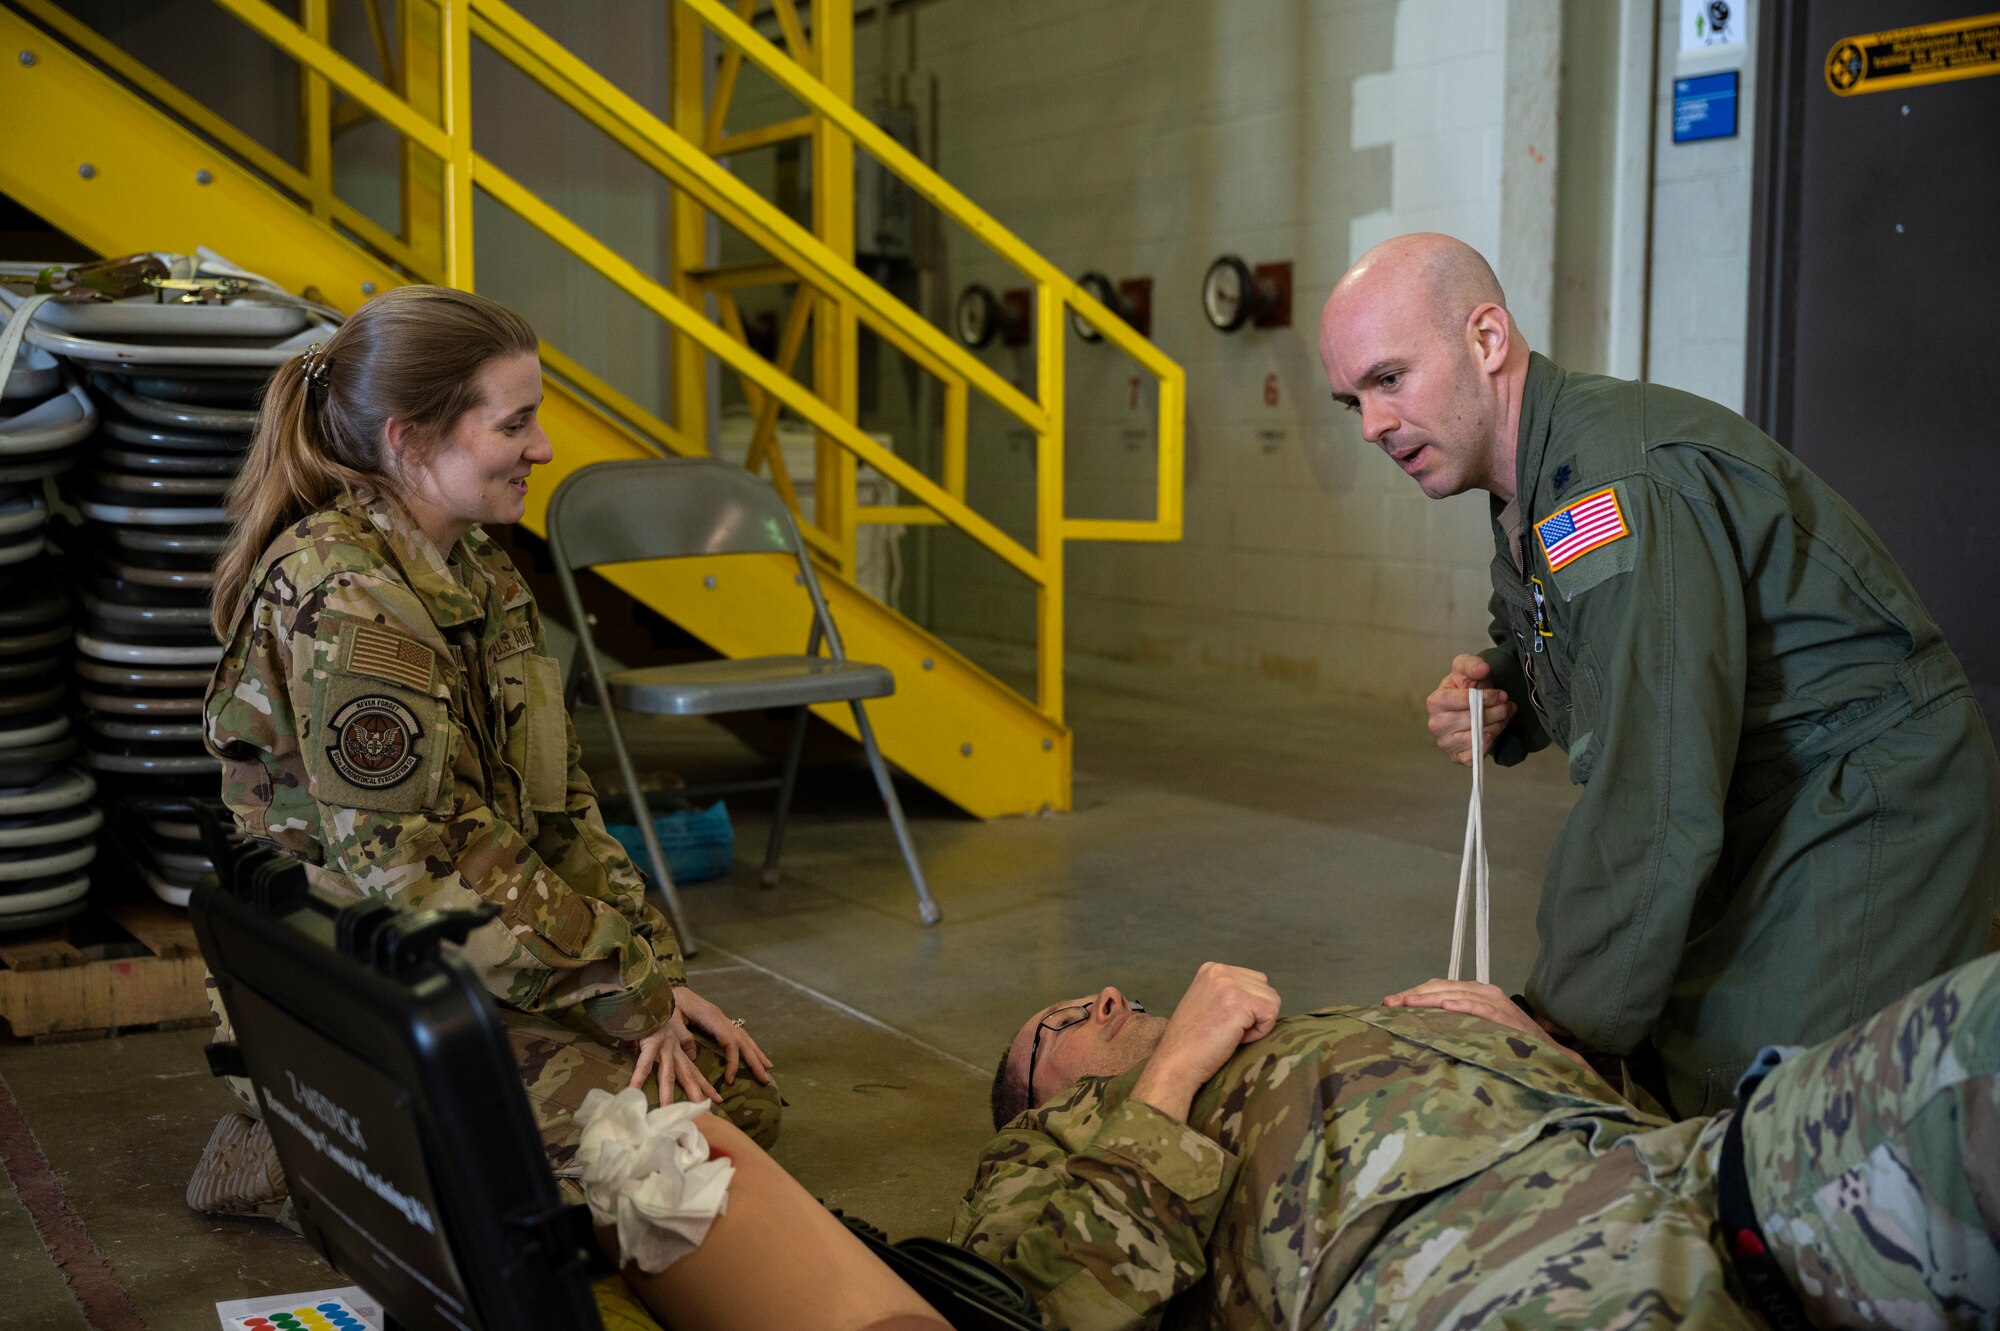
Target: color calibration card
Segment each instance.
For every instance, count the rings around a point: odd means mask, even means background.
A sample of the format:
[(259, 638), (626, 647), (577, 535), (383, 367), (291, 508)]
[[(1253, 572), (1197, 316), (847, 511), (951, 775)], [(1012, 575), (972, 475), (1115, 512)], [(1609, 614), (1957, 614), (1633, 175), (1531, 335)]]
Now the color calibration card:
[(359, 1315), (344, 1299), (334, 1298), (310, 1305), (302, 1304), (288, 1310), (278, 1310), (266, 1315), (237, 1318), (233, 1322), (234, 1331), (381, 1331), (375, 1325)]
[(216, 1305), (222, 1331), (382, 1331), (381, 1309), (372, 1297), (355, 1287), (284, 1296), (271, 1296)]

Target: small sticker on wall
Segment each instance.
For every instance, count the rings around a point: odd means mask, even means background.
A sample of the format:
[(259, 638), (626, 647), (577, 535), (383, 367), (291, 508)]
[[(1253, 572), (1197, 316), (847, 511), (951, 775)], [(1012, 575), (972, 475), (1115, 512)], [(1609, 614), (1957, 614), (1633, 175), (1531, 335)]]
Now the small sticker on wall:
[(2000, 74), (2000, 12), (1970, 18), (1851, 36), (1832, 44), (1825, 62), (1827, 87), (1838, 96), (1846, 96)]
[(1681, 0), (1680, 51), (1689, 52), (1742, 45), (1744, 41), (1745, 11), (1749, 0)]
[(1733, 70), (1711, 75), (1675, 79), (1673, 110), (1673, 141), (1678, 144), (1713, 139), (1734, 137), (1738, 131), (1738, 72)]

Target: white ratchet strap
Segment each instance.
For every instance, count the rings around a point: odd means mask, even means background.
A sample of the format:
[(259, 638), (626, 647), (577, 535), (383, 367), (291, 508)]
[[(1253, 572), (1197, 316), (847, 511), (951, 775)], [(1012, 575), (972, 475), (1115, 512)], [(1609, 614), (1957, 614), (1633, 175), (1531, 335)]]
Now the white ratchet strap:
[(1448, 978), (1457, 981), (1461, 976), (1465, 927), (1469, 901), (1476, 920), (1475, 973), (1478, 983), (1489, 983), (1490, 877), (1483, 823), (1483, 690), (1475, 687), (1468, 690), (1470, 710), (1472, 787), (1456, 905)]
[(41, 306), (54, 297), (48, 293), (37, 293), (24, 299), (9, 312), (4, 324), (0, 324), (0, 390), (4, 388), (30, 324)]

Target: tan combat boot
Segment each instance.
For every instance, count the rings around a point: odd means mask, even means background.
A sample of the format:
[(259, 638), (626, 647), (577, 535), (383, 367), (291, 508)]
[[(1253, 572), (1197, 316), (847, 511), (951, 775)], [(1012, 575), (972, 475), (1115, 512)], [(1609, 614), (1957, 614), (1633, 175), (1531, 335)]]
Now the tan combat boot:
[(189, 1181), (185, 1200), (191, 1209), (204, 1214), (255, 1217), (285, 1222), (291, 1212), (287, 1183), (268, 1130), (260, 1120), (232, 1110), (220, 1119)]

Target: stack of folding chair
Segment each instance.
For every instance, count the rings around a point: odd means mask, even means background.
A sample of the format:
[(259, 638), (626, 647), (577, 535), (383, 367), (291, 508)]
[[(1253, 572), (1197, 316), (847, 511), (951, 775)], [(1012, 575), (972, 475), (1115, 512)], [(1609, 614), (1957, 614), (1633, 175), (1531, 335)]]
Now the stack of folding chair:
[[(208, 621), (214, 563), (229, 537), (224, 502), (255, 425), (258, 397), (271, 369), (333, 331), (321, 311), (201, 260), (134, 256), (82, 296), (83, 280), (26, 312), (25, 343), (64, 366), (74, 398), (91, 413), (93, 428), (56, 480), (57, 495), (80, 519), (53, 528), (63, 578), (70, 588), (82, 759), (112, 816), (108, 848), (119, 866), (169, 904), (185, 905), (190, 889), (214, 874), (186, 805), (189, 797), (217, 795), (219, 766), (202, 745), (202, 694), (221, 651)], [(100, 267), (68, 275), (83, 279), (106, 272)]]

